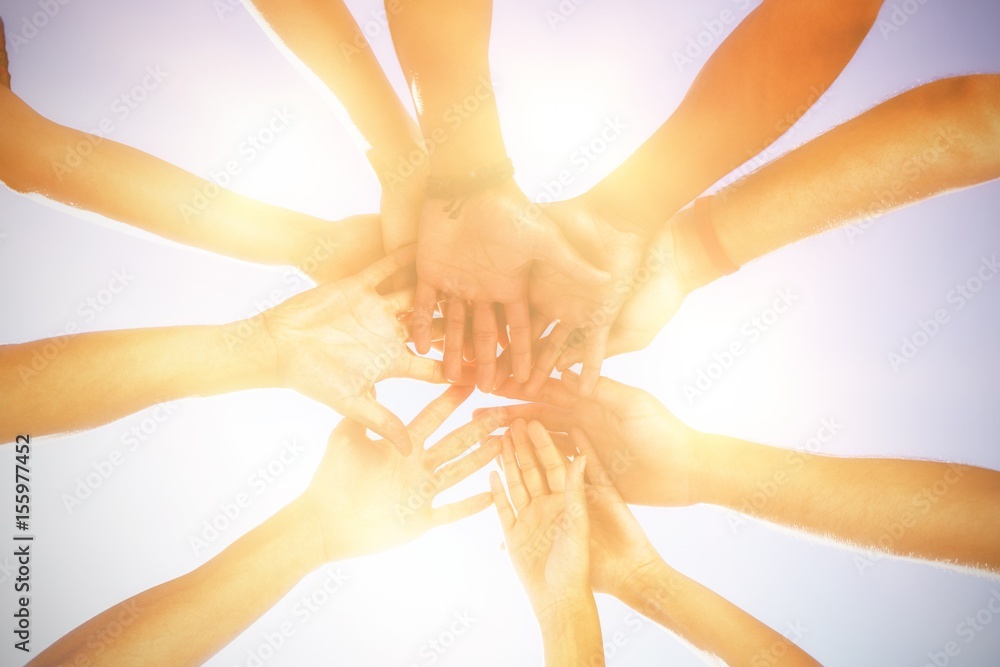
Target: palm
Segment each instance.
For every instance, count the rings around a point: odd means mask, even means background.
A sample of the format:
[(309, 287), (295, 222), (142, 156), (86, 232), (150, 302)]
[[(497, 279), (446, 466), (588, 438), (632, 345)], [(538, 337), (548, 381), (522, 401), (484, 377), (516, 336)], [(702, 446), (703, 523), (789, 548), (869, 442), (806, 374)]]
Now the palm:
[(490, 504), (490, 494), (481, 494), (450, 505), (432, 507), (437, 494), (455, 485), (486, 465), (498, 454), (498, 446), (489, 442), (469, 453), (471, 448), (495, 429), (495, 422), (489, 419), (478, 419), (450, 433), (431, 447), (425, 447), (425, 441), (471, 393), (471, 388), (452, 387), (429, 405), (407, 428), (415, 449), (407, 456), (401, 456), (385, 441), (368, 439), (362, 425), (345, 419), (331, 435), (325, 456), (309, 490), (312, 503), (324, 524), (321, 528), (325, 534), (337, 526), (331, 540), (336, 546), (350, 545), (351, 553), (345, 556), (366, 554), (394, 547), (412, 540), (434, 527), (458, 520), (483, 509)]
[(470, 301), (510, 303), (523, 298), (527, 290), (527, 277), (533, 260), (537, 255), (536, 244), (544, 223), (529, 218), (525, 213), (529, 203), (516, 191), (489, 191), (461, 201), (459, 214), (454, 218), (445, 209), (455, 203), (438, 199), (426, 201), (422, 215), (418, 245), (417, 269), (419, 277), (441, 292)]
[(586, 565), (589, 546), (585, 543), (577, 543), (575, 534), (565, 529), (565, 498), (563, 494), (552, 494), (532, 499), (531, 503), (519, 516), (509, 538), (508, 546), (515, 569), (529, 591), (546, 591), (546, 598), (556, 597), (559, 591), (583, 585), (589, 576)]

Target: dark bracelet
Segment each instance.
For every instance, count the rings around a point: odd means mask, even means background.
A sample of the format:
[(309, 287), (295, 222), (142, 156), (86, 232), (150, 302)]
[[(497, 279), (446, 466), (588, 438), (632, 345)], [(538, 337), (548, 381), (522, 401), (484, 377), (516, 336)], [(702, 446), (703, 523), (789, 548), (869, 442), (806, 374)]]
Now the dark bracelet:
[(694, 202), (694, 218), (699, 237), (707, 254), (716, 268), (723, 276), (733, 274), (739, 269), (726, 254), (721, 245), (711, 219), (709, 208), (710, 197), (701, 197)]
[(513, 176), (514, 170), (512, 161), (508, 157), (499, 163), (486, 167), (470, 170), (467, 175), (455, 178), (428, 178), (426, 190), (427, 195), (432, 198), (453, 199), (465, 198), (491, 188), (501, 185)]

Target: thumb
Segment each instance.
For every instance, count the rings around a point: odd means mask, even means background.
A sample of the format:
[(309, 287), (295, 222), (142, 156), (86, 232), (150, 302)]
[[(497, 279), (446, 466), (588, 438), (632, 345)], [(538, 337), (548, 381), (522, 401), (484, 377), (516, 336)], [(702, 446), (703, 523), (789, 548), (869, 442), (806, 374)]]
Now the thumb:
[(400, 454), (405, 456), (410, 454), (412, 447), (409, 434), (401, 420), (389, 410), (380, 404), (371, 396), (353, 397), (342, 408), (343, 414), (359, 423), (384, 438), (396, 447)]

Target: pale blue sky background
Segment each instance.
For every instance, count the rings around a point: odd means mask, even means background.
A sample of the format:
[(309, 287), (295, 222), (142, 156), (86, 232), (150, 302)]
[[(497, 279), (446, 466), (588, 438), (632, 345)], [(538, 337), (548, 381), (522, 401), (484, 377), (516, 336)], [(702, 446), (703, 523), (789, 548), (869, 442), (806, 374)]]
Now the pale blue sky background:
[[(648, 350), (607, 363), (606, 374), (649, 390), (693, 426), (776, 445), (800, 448), (827, 418), (844, 425), (824, 452), (842, 454), (943, 458), (1000, 469), (998, 396), (1000, 280), (991, 281), (908, 366), (895, 373), (885, 357), (946, 301), (950, 289), (974, 274), (982, 257), (1000, 253), (1000, 183), (933, 200), (887, 217), (856, 236), (838, 230), (772, 254), (693, 297)], [(147, 411), (90, 432), (40, 441), (34, 452), (34, 647), (41, 648), (108, 606), (195, 567), (287, 502), (306, 485), (338, 416), (290, 391), (255, 391), (173, 404), (169, 415)], [(15, 92), (48, 118), (84, 130), (114, 118), (114, 137), (204, 176), (236, 156), (241, 142), (283, 107), (297, 117), (246, 169), (232, 187), (257, 198), (332, 219), (377, 209), (378, 184), (324, 96), (283, 57), (242, 7), (210, 0), (69, 2), (11, 58)], [(950, 640), (962, 649), (948, 664), (983, 667), (1000, 664), (1000, 616), (966, 642), (957, 625), (1000, 593), (1000, 581), (887, 558), (859, 568), (858, 554), (762, 525), (733, 523), (735, 515), (712, 507), (636, 511), (667, 561), (777, 628), (800, 627), (800, 644), (826, 665), (923, 665)], [(556, 0), (497, 2), (492, 59), (506, 138), (524, 191), (536, 196), (612, 118), (627, 126), (605, 154), (576, 175), (567, 196), (581, 193), (615, 167), (668, 116), (706, 58), (679, 70), (673, 55), (726, 8), (741, 18), (756, 4), (725, 0), (682, 2), (588, 0), (554, 27), (544, 13), (560, 6)], [(532, 665), (541, 663), (539, 632), (505, 554), (494, 515), (489, 512), (395, 552), (338, 566), (350, 580), (314, 614), (296, 614), (298, 602), (322, 589), (323, 573), (310, 577), (209, 664), (239, 666), (286, 620), (296, 631), (265, 665)], [(284, 298), (306, 286), (285, 270), (252, 266), (147, 238), (0, 190), (0, 343), (19, 342), (57, 334), (71, 321), (85, 330), (222, 322), (248, 316), (276, 288)], [(877, 27), (817, 109), (777, 145), (782, 152), (902, 90), (942, 76), (1000, 70), (1000, 5), (991, 0), (909, 1), (916, 11), (898, 31), (884, 35)], [(610, 599), (600, 599), (606, 642), (621, 641), (608, 652), (610, 665), (698, 665), (702, 662), (679, 641)], [(702, 398), (690, 403), (682, 391), (733, 340), (747, 341), (742, 325), (765, 310), (782, 288), (799, 299)], [(70, 514), (59, 499), (111, 454), (135, 426), (151, 433), (80, 507)], [(254, 503), (205, 551), (195, 554), (187, 539), (241, 490), (250, 492)], [(376, 1), (350, 0), (399, 91), (406, 92)], [(406, 419), (439, 390), (400, 381), (380, 386), (380, 399)], [(124, 120), (113, 112), (114, 100), (140, 82), (147, 66), (160, 66), (169, 76)], [(260, 494), (249, 478), (294, 438), (307, 451)], [(133, 276), (126, 289), (92, 321), (78, 307), (122, 270)], [(474, 618), (468, 631), (433, 661), (425, 648), (464, 612)], [(39, 6), (31, 0), (0, 0), (9, 38)], [(13, 593), (6, 569), (0, 568), (0, 617), (11, 618)], [(7, 639), (0, 646), (0, 665), (25, 663)], [(477, 395), (452, 423), (492, 400)], [(470, 492), (485, 489), (485, 472), (462, 488)], [(9, 471), (14, 451), (3, 446), (0, 466)], [(0, 497), (10, 498), (10, 475), (2, 474)]]

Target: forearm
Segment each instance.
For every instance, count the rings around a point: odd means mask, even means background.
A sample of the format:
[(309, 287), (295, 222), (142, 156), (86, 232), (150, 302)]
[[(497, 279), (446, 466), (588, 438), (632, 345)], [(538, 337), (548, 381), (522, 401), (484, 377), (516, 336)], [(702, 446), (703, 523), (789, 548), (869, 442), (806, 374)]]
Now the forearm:
[(0, 347), (0, 395), (5, 396), (0, 408), (0, 442), (9, 442), (19, 433), (43, 435), (96, 427), (161, 402), (191, 396), (220, 394), (243, 389), (270, 385), (272, 354), (264, 341), (260, 316), (230, 325), (161, 328), (87, 333)]
[(624, 603), (658, 623), (700, 651), (719, 659), (727, 665), (753, 667), (764, 664), (784, 667), (819, 664), (795, 644), (735, 605), (660, 561), (637, 572), (619, 596)]
[(602, 667), (605, 663), (601, 628), (595, 600), (591, 592), (571, 603), (563, 605), (559, 609), (539, 615), (539, 623), (542, 630), (546, 667)]
[[(371, 147), (383, 154), (405, 154), (419, 143), (419, 132), (415, 123), (387, 79), (367, 40), (346, 5), (340, 0), (253, 0), (262, 20), (273, 30), (279, 40), (332, 91), (343, 105), (354, 123)], [(389, 0), (387, 12), (401, 9), (397, 1)]]
[(800, 2), (796, 0), (767, 0), (750, 14), (716, 50), (700, 72), (677, 111), (633, 156), (595, 189), (593, 195), (603, 205), (651, 225), (668, 218), (718, 180), (774, 142), (818, 100), (846, 66), (875, 21), (882, 0)]
[[(310, 525), (299, 499), (280, 511), (258, 527), (242, 537), (209, 562), (190, 573), (139, 594), (103, 612), (69, 633), (36, 657), (32, 665), (154, 666), (201, 665), (265, 613), (307, 574), (325, 561), (315, 526)], [(113, 624), (123, 629), (120, 634), (109, 640), (106, 629)]]
[(724, 251), (737, 266), (801, 238), (866, 217), (872, 217), (928, 197), (1000, 177), (1000, 75), (977, 75), (940, 80), (908, 91), (813, 140), (719, 193), (711, 202), (712, 221)]
[(916, 460), (830, 457), (764, 446), (719, 436), (706, 436), (700, 447), (704, 453), (697, 482), (692, 485), (698, 501), (715, 504), (774, 523), (873, 550), (1000, 572), (1000, 472), (966, 465)]
[(247, 261), (278, 265), (297, 265), (319, 237), (329, 236), (329, 243), (336, 243), (345, 232), (329, 223), (307, 215), (256, 201), (221, 187), (148, 154), (114, 141), (58, 125), (40, 116), (9, 91), (0, 89), (0, 113), (5, 117), (0, 133), (0, 179), (16, 192), (33, 193), (134, 226), (169, 239)]
[(465, 176), (470, 170), (495, 165), (506, 157), (498, 113), (489, 71), (489, 42), (492, 18), (492, 0), (468, 0), (458, 3), (445, 0), (399, 0), (399, 11), (389, 13), (389, 23), (397, 54), (417, 104), (419, 122), (426, 144), (433, 149), (431, 171), (433, 176), (447, 178)]

